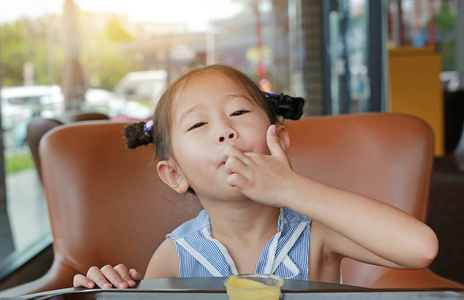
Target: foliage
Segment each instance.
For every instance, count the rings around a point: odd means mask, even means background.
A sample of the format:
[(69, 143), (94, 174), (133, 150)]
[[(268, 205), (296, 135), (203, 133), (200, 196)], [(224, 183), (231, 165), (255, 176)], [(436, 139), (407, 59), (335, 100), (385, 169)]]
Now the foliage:
[[(2, 75), (1, 86), (16, 86), (23, 85), (23, 65), (28, 62), (33, 63), (35, 84), (42, 84), (61, 83), (62, 73), (65, 57), (62, 20), (59, 16), (52, 15), (33, 20), (25, 18), (12, 23), (0, 24), (0, 71)], [(120, 48), (121, 43), (129, 41), (133, 38), (116, 19), (111, 20), (104, 26), (97, 27), (90, 23), (84, 24), (89, 19), (82, 19), (79, 25), (81, 62), (86, 80), (91, 87), (113, 90), (115, 86), (127, 72), (137, 70), (136, 64), (133, 57), (127, 56)]]
[(452, 39), (449, 39), (445, 40), (437, 45), (438, 52), (439, 50), (442, 55), (442, 67), (443, 71), (452, 71), (456, 69), (455, 62), (455, 41)]
[(133, 39), (132, 38), (131, 35), (125, 30), (118, 20), (114, 19), (111, 19), (108, 23), (106, 29), (107, 34), (110, 39), (115, 42), (125, 42)]
[(108, 31), (103, 30), (101, 31), (91, 31), (85, 38), (85, 46), (82, 47), (81, 56), (81, 61), (86, 72), (91, 86), (103, 88), (109, 90), (113, 90), (116, 85), (124, 75), (131, 71), (133, 71), (136, 65), (133, 58), (127, 56), (124, 52), (120, 50), (120, 43), (116, 41), (108, 35)]
[[(60, 77), (58, 70), (61, 70), (61, 66), (63, 61), (63, 52), (57, 38), (58, 35), (57, 28), (47, 26), (54, 23), (57, 19), (50, 16), (48, 24), (41, 19), (35, 20), (25, 19), (19, 20), (11, 24), (3, 24), (0, 28), (1, 61), (2, 81), (2, 85), (9, 86), (23, 85), (23, 65), (27, 62), (33, 63), (34, 68), (34, 84), (45, 84), (59, 82)], [(50, 78), (50, 74), (55, 74), (56, 78)]]
[(29, 152), (19, 152), (17, 153), (11, 153), (6, 155), (5, 158), (5, 171), (6, 175), (10, 175), (23, 170), (28, 169), (34, 168), (35, 166), (32, 156)]
[(452, 13), (450, 6), (447, 4), (443, 4), (437, 12), (435, 16), (436, 20), (436, 26), (441, 29), (451, 31), (455, 29), (455, 18)]
[(3, 85), (15, 85), (22, 84), (22, 65), (24, 64), (25, 60), (22, 49), (23, 49), (23, 33), (23, 24), (16, 22), (17, 23), (3, 25), (1, 28), (0, 35), (1, 55), (0, 59), (3, 81)]
[(455, 53), (455, 17), (449, 4), (444, 3), (436, 13), (435, 17), (436, 21), (437, 48), (437, 49), (442, 55), (442, 70), (447, 71), (456, 70)]

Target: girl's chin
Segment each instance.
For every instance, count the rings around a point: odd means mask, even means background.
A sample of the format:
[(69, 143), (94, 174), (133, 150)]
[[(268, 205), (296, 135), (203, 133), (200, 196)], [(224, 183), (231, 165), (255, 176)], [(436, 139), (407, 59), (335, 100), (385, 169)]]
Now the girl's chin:
[(243, 194), (238, 188), (234, 187), (228, 185), (224, 191), (222, 195), (223, 196), (222, 199), (229, 201), (246, 201), (251, 200)]
[(205, 190), (204, 189), (203, 194), (199, 189), (197, 193), (201, 200), (202, 196), (211, 199), (223, 200), (228, 201), (246, 200), (248, 199), (238, 188), (230, 186), (224, 180), (224, 184), (221, 184), (221, 187), (216, 186), (216, 189), (207, 191)]

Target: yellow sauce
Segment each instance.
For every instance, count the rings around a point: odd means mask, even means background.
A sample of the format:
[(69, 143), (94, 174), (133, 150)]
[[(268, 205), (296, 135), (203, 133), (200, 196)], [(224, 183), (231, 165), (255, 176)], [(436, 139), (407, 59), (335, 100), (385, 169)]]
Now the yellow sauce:
[(265, 299), (274, 300), (278, 300), (280, 295), (280, 286), (269, 286), (263, 283), (254, 280), (242, 278), (238, 278), (235, 276), (231, 276), (227, 281), (227, 291), (230, 300), (257, 299), (263, 300)]

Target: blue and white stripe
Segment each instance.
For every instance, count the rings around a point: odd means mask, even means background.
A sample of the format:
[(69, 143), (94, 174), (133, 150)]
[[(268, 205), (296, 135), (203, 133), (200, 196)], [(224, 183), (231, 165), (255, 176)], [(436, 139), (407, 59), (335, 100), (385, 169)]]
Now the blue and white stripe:
[[(197, 217), (183, 224), (168, 235), (175, 243), (178, 252), (180, 269), (179, 277), (227, 277), (238, 274), (234, 261), (223, 244), (211, 236), (211, 229), (209, 216), (204, 209)], [(287, 279), (293, 279), (308, 280), (308, 264), (310, 229), (311, 219), (287, 208), (282, 208), (278, 222), (278, 231), (265, 246), (262, 251), (255, 268), (255, 273), (275, 274)]]

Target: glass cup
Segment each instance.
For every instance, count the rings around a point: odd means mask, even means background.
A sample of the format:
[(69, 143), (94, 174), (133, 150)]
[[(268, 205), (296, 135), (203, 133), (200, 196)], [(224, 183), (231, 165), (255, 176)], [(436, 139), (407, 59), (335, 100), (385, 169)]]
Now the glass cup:
[(276, 275), (262, 274), (246, 274), (242, 275), (236, 275), (229, 277), (223, 282), (226, 287), (226, 290), (230, 300), (256, 299), (265, 300), (263, 299), (275, 300), (279, 299), (284, 280), (280, 277)]

